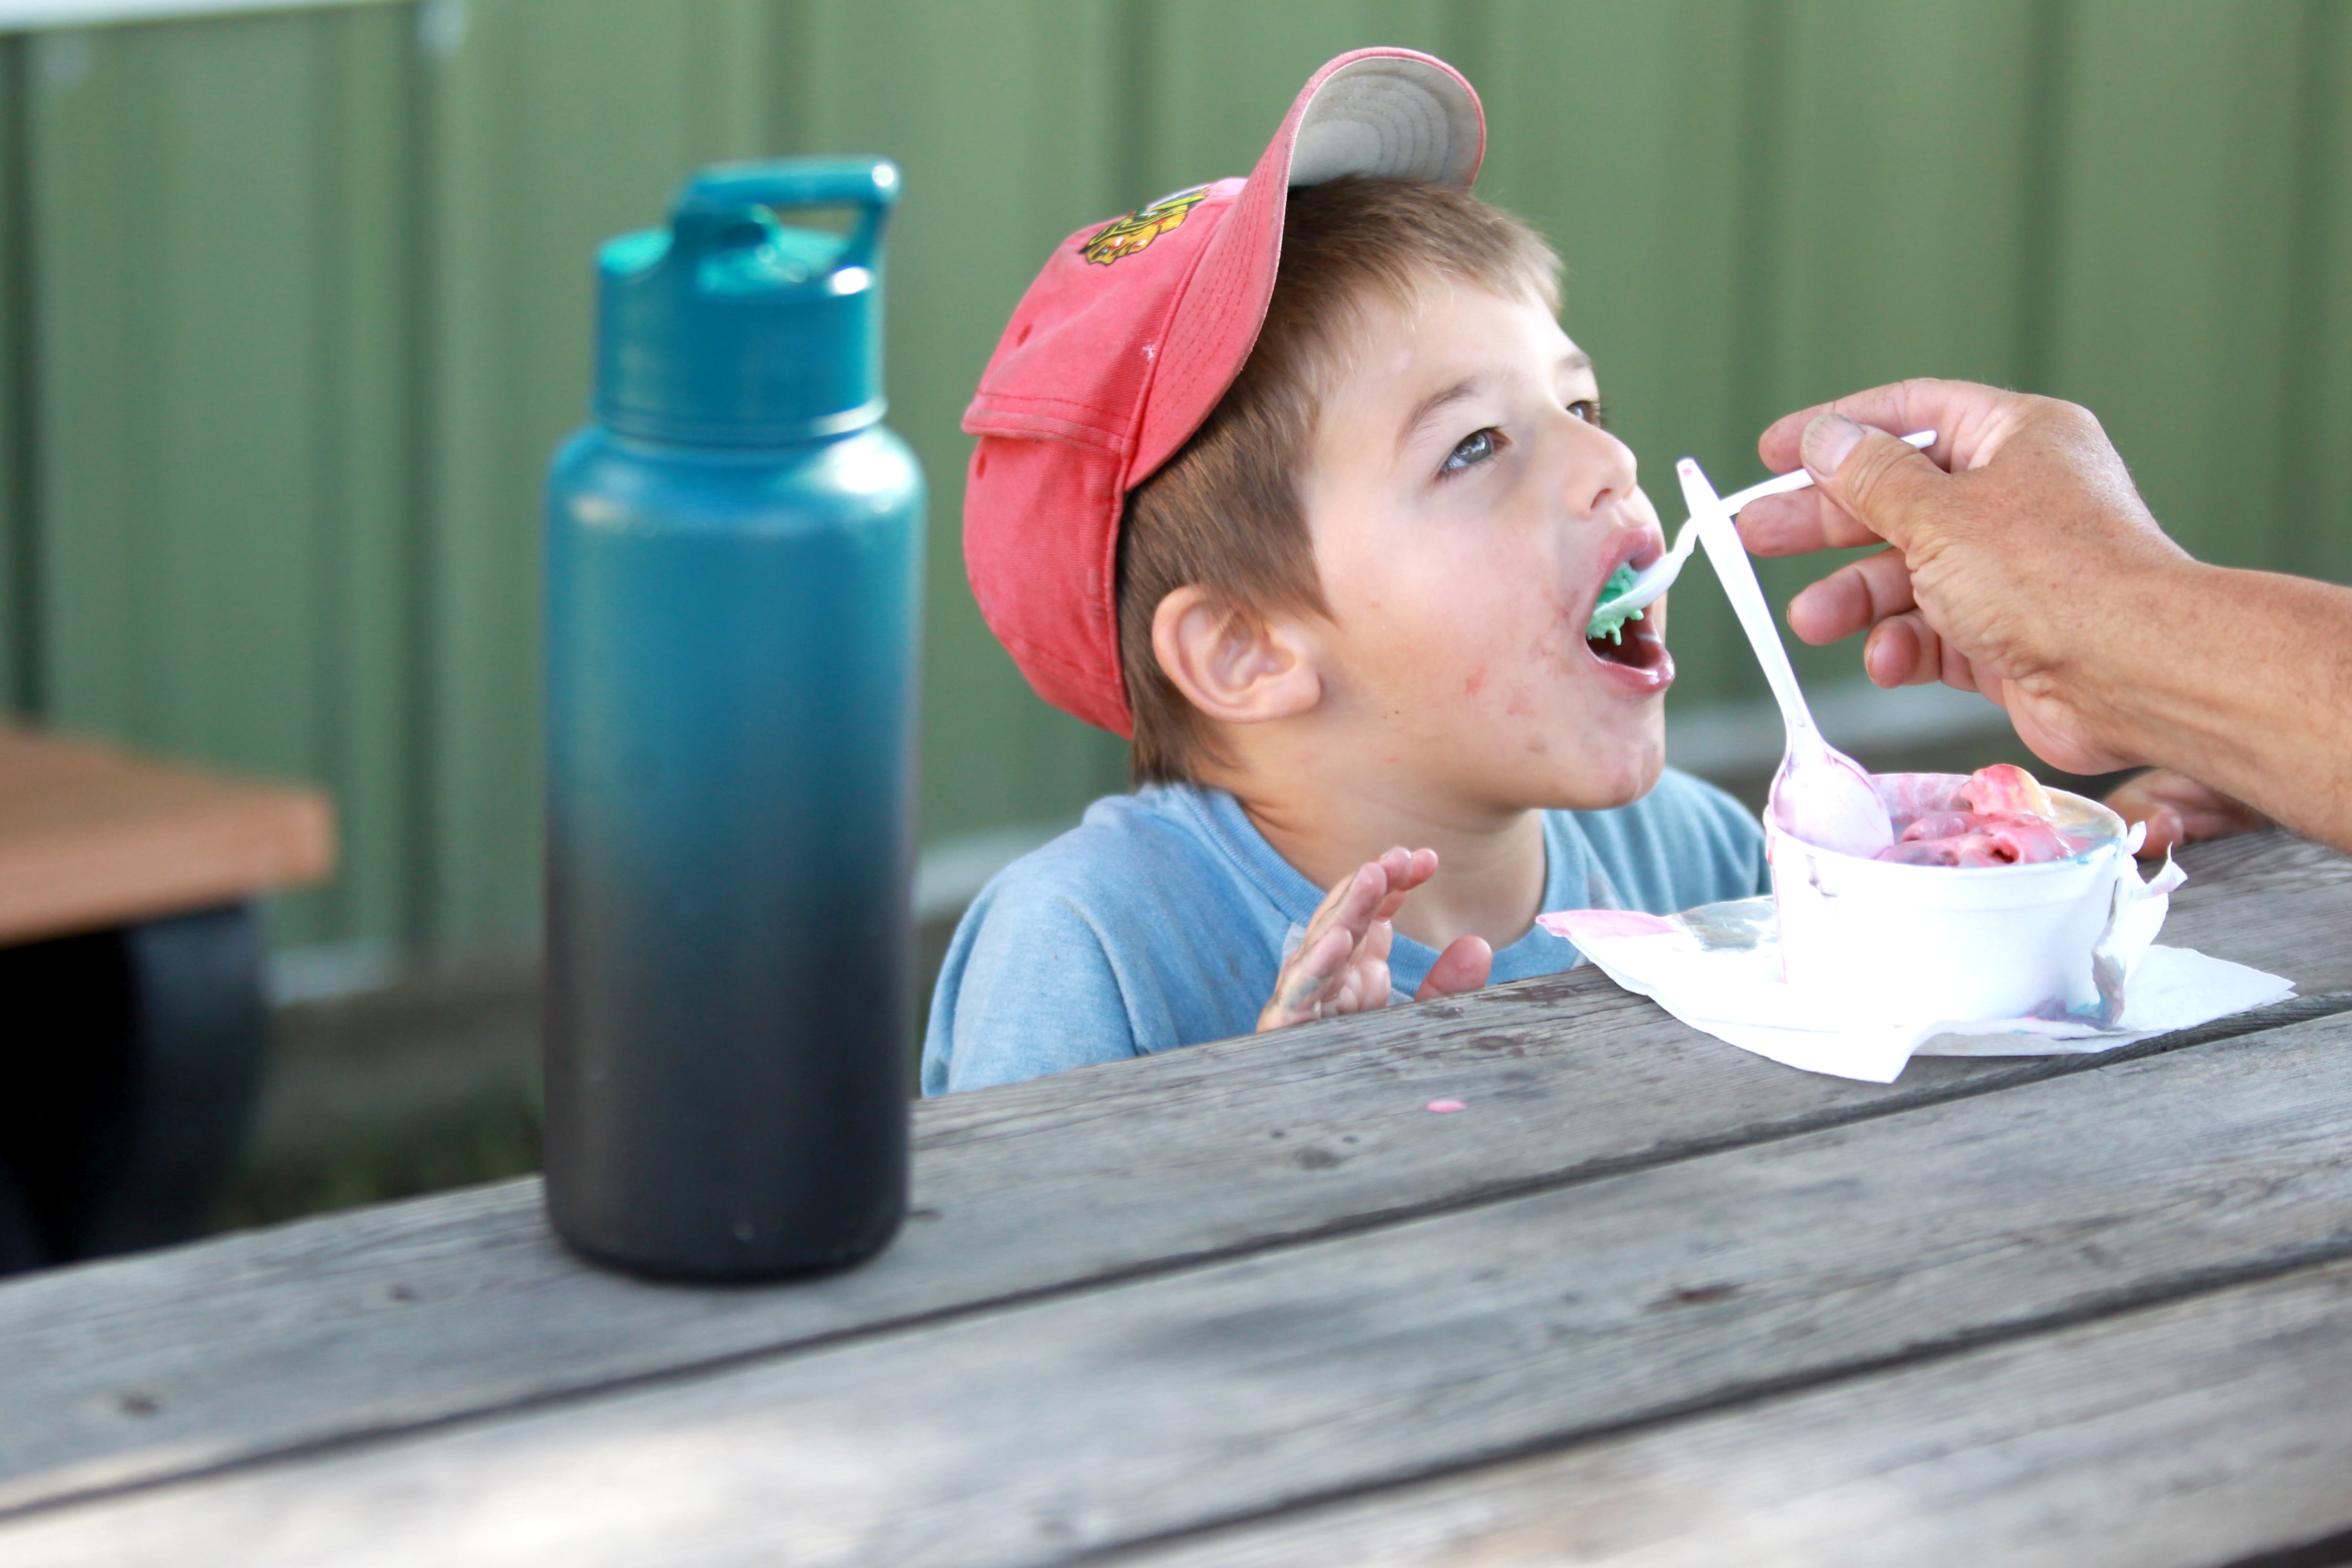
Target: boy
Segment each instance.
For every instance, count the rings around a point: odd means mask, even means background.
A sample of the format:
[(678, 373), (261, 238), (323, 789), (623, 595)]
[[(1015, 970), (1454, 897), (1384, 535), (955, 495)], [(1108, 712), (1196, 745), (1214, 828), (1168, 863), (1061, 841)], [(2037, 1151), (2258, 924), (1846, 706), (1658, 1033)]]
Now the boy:
[(965, 914), (939, 981), (923, 1057), (925, 1093), (971, 1088), (1571, 967), (1580, 956), (1532, 922), (1542, 909), (1617, 906), (1666, 912), (1767, 889), (1760, 829), (1728, 796), (1662, 767), (1662, 695), (1673, 678), (1660, 607), (1613, 642), (1584, 636), (1605, 579), (1664, 550), (1630, 451), (1601, 429), (1592, 366), (1557, 325), (1559, 261), (1530, 229), (1468, 195), (1485, 142), (1477, 100), (1459, 75), (1428, 56), (1381, 48), (1340, 57), (1312, 78), (1251, 177), (1181, 193), (1065, 242), (1015, 310), (963, 426), (977, 437), (965, 504), (967, 570), (989, 625), (1048, 701), (1131, 739), (1139, 794), (1097, 802), (1080, 826), (1006, 869)]

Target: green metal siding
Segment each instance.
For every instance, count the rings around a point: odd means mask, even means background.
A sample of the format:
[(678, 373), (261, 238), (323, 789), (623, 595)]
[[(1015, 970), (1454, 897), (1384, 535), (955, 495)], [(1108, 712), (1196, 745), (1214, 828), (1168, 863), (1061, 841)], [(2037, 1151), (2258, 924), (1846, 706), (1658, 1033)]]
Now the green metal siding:
[[(1785, 408), (1903, 374), (1955, 374), (2064, 394), (2097, 408), (2171, 531), (2212, 559), (2352, 577), (2352, 27), (2334, 0), (1698, 0), (1648, 4), (1521, 0), (439, 0), (109, 28), (7, 40), (0, 68), (0, 681), (21, 710), (178, 752), (323, 782), (341, 804), (347, 864), (337, 884), (279, 910), (281, 941), (373, 937), (453, 946), (527, 940), (537, 890), (538, 489), (547, 452), (582, 417), (593, 245), (660, 218), (668, 191), (698, 162), (796, 151), (883, 151), (907, 171), (890, 301), (892, 421), (920, 451), (934, 482), (925, 773), (927, 837), (1066, 815), (1119, 779), (1121, 749), (1034, 700), (978, 620), (957, 553), (961, 407), (1003, 320), (1053, 240), (1175, 186), (1247, 169), (1306, 71), (1342, 47), (1396, 41), (1447, 54), (1482, 88), (1494, 138), (1483, 189), (1543, 226), (1570, 261), (1568, 327), (1598, 357), (1617, 424), (1651, 468), (1692, 450), (1728, 486), (1755, 478), (1754, 433)], [(1758, 689), (1710, 578), (1677, 592), (1678, 702)], [(1851, 647), (1801, 654), (1809, 674), (1850, 679)], [(1809, 574), (1770, 568), (1776, 594)]]

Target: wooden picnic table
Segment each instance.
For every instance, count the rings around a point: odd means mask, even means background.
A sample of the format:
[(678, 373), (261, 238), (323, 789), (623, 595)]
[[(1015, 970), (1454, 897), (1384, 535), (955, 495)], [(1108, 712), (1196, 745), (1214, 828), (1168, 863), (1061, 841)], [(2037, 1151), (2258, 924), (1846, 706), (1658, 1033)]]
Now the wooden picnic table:
[(126, 753), (108, 744), (0, 725), (0, 1273), (174, 1242), (202, 1235), (209, 1203), (240, 1152), (260, 1082), (268, 1037), (260, 898), (325, 878), (335, 857), (331, 806), (320, 793)]
[(922, 1104), (912, 1218), (892, 1250), (862, 1269), (798, 1285), (718, 1289), (646, 1285), (583, 1267), (549, 1237), (535, 1182), (504, 1184), (51, 1272), (0, 1287), (0, 1562), (54, 1563), (1112, 1563), (2172, 1564), (2339, 1563), (2352, 1557), (2352, 861), (2276, 834), (2197, 848), (2165, 939), (2288, 974), (2298, 1000), (2098, 1057), (1917, 1060), (1889, 1087), (1803, 1075), (1701, 1037), (1591, 971)]

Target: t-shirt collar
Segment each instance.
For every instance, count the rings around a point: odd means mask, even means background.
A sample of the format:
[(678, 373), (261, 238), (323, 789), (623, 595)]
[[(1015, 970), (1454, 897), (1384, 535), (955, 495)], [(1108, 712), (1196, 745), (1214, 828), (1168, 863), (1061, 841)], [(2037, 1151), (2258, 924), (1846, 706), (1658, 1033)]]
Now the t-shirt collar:
[[(1192, 812), (1205, 835), (1293, 925), (1305, 926), (1326, 895), (1274, 849), (1231, 792), (1181, 784), (1160, 786)], [(1554, 814), (1545, 813), (1544, 834), (1547, 862), (1543, 910), (1591, 907), (1595, 901), (1594, 870), (1585, 846), (1572, 835), (1557, 831)], [(1434, 951), (1399, 931), (1393, 938), (1392, 967), (1423, 973), (1437, 956)], [(1497, 973), (1515, 967), (1505, 961), (1532, 942), (1548, 946), (1560, 941), (1538, 926), (1496, 955)]]

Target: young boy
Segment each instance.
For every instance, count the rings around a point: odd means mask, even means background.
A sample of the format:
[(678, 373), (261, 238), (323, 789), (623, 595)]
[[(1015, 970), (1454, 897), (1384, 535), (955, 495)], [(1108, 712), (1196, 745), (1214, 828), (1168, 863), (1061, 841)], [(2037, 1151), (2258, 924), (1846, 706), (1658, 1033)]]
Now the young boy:
[(1593, 368), (1557, 324), (1559, 261), (1532, 230), (1469, 195), (1485, 141), (1476, 98), (1450, 67), (1406, 50), (1344, 55), (1312, 78), (1252, 175), (1175, 195), (1064, 243), (1015, 310), (964, 422), (977, 437), (965, 504), (967, 570), (988, 623), (1045, 700), (1131, 740), (1139, 794), (1097, 802), (1079, 826), (1004, 870), (965, 914), (939, 979), (923, 1058), (925, 1093), (973, 1088), (1571, 967), (1577, 951), (1532, 924), (1540, 910), (1622, 906), (1664, 913), (1768, 889), (1759, 827), (1727, 795), (1662, 766), (1662, 697), (1673, 676), (1661, 605), (1614, 642), (1584, 635), (1605, 579), (1664, 551), (1631, 451), (1602, 429)]

